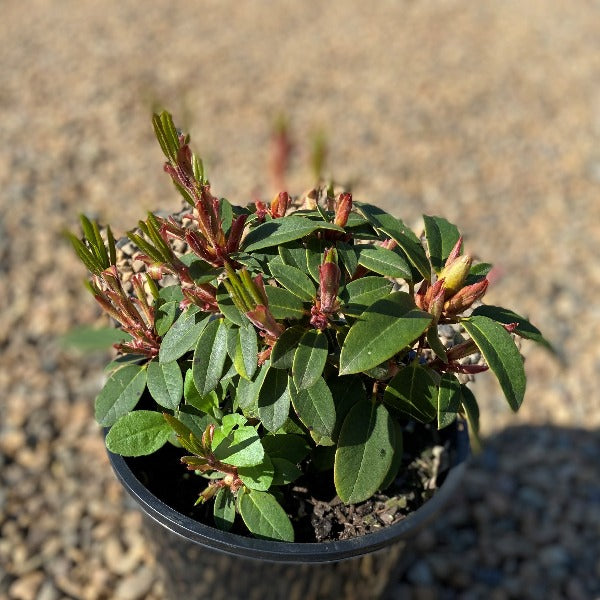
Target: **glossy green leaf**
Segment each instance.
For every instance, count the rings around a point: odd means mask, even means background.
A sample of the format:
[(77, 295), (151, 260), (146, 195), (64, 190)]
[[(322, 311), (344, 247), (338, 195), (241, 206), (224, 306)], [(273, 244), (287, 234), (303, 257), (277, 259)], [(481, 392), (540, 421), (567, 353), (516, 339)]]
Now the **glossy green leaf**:
[(328, 246), (324, 240), (316, 238), (311, 238), (305, 243), (306, 263), (309, 274), (315, 282), (319, 283), (320, 279), (319, 268), (323, 260), (324, 251)]
[(220, 283), (216, 296), (217, 302), (219, 309), (226, 319), (239, 326), (243, 326), (245, 322), (245, 318), (237, 307), (222, 283)]
[(306, 274), (298, 268), (284, 264), (270, 263), (269, 267), (272, 275), (282, 286), (302, 300), (312, 302), (316, 295), (316, 289), (314, 284)]
[(506, 324), (519, 323), (514, 332), (525, 339), (529, 339), (543, 346), (551, 352), (556, 352), (553, 347), (543, 336), (539, 329), (534, 326), (526, 319), (520, 315), (508, 309), (491, 305), (480, 305), (473, 312), (473, 316), (481, 315), (489, 318), (495, 321)]
[(258, 400), (258, 411), (260, 419), (264, 427), (269, 431), (273, 432), (279, 429), (285, 422), (289, 414), (290, 402), (289, 377), (286, 371), (277, 369), (269, 368), (259, 393)]
[(456, 420), (457, 414), (461, 407), (461, 386), (456, 376), (452, 373), (446, 373), (442, 375), (438, 391), (438, 396), (437, 400), (438, 408), (437, 413), (438, 429), (442, 429), (450, 425)]
[(267, 361), (257, 372), (253, 381), (240, 378), (237, 386), (235, 399), (236, 403), (244, 412), (249, 411), (257, 415), (258, 397), (265, 378), (270, 366)]
[(371, 305), (378, 300), (390, 295), (392, 290), (392, 282), (382, 277), (369, 276), (365, 276), (348, 283), (341, 297), (346, 304), (343, 310), (344, 313), (350, 316), (359, 316)]
[(299, 463), (302, 460), (310, 453), (310, 447), (304, 437), (300, 435), (292, 433), (275, 433), (264, 436), (261, 441), (266, 452), (273, 461), (276, 459), (285, 459), (295, 464)]
[(436, 417), (438, 410), (437, 404), (438, 400), (437, 386), (429, 370), (414, 363), (409, 366), (402, 368), (392, 379), (387, 386), (384, 395), (384, 402), (391, 407), (414, 418), (423, 423), (429, 423)]
[(172, 433), (171, 428), (160, 413), (154, 411), (138, 410), (121, 416), (111, 428), (106, 437), (106, 445), (109, 451), (125, 456), (141, 456), (151, 454), (156, 451), (164, 445)]
[(364, 203), (354, 202), (356, 208), (377, 230), (385, 234), (397, 242), (398, 246), (403, 250), (409, 260), (427, 281), (431, 279), (431, 267), (420, 241), (414, 233), (400, 220), (387, 213), (378, 207)]
[(517, 411), (521, 404), (524, 396), (526, 385), (526, 379), (522, 357), (511, 336), (501, 324), (485, 316), (475, 315), (461, 321), (462, 325), (478, 347), (490, 368), (496, 376), (507, 400), (512, 410)]
[(244, 379), (251, 379), (256, 371), (258, 358), (258, 338), (253, 324), (247, 323), (235, 331), (236, 339), (235, 351), (233, 361), (236, 370)]
[(244, 485), (253, 490), (266, 491), (270, 488), (274, 477), (274, 467), (272, 462), (269, 457), (265, 455), (262, 462), (256, 465), (238, 468), (238, 474)]
[(335, 408), (335, 426), (333, 432), (333, 440), (337, 440), (341, 426), (347, 414), (354, 405), (367, 397), (365, 388), (361, 376), (356, 374), (348, 376), (337, 376), (328, 381), (328, 386), (332, 395)]
[(155, 315), (155, 325), (156, 333), (160, 336), (164, 336), (169, 330), (175, 321), (179, 307), (179, 302), (174, 301), (162, 302), (156, 310)]
[(319, 377), (311, 388), (295, 391), (292, 395), (292, 401), (294, 409), (301, 421), (309, 431), (315, 442), (319, 445), (333, 445), (333, 433), (336, 422), (336, 410), (333, 398), (330, 390), (323, 378)]
[(236, 513), (235, 504), (235, 498), (229, 488), (225, 487), (220, 489), (215, 496), (213, 510), (213, 514), (215, 525), (217, 528), (223, 531), (230, 531), (234, 522)]
[(188, 369), (185, 376), (184, 383), (184, 396), (186, 403), (192, 406), (198, 410), (204, 413), (212, 414), (215, 408), (218, 408), (219, 402), (218, 395), (214, 390), (205, 395), (200, 394), (197, 389), (194, 382), (192, 369)]
[(177, 361), (166, 363), (161, 363), (157, 360), (153, 360), (148, 363), (147, 374), (147, 383), (148, 389), (154, 400), (161, 406), (174, 410), (178, 407), (181, 401), (183, 393), (183, 377)]
[(278, 250), (280, 256), (284, 264), (298, 268), (305, 273), (307, 269), (306, 262), (306, 255), (305, 250), (302, 245), (289, 244), (287, 245), (279, 245)]
[(304, 307), (302, 301), (295, 295), (285, 289), (269, 285), (268, 284), (265, 288), (269, 303), (269, 309), (275, 319), (301, 319), (305, 313)]
[(137, 365), (127, 365), (113, 372), (108, 379), (95, 401), (95, 417), (97, 422), (104, 427), (111, 426), (121, 417), (134, 409), (146, 387), (147, 369)]
[(320, 221), (313, 221), (304, 217), (298, 216), (290, 216), (282, 218), (268, 221), (251, 230), (244, 240), (242, 245), (244, 250), (248, 252), (271, 247), (302, 238), (319, 229), (328, 229), (343, 232), (343, 229), (332, 224)]
[(171, 362), (178, 359), (195, 346), (201, 333), (210, 319), (195, 306), (190, 306), (185, 312), (184, 311), (163, 338), (159, 352), (159, 361), (166, 363)]
[(280, 336), (273, 347), (270, 358), (272, 367), (279, 369), (291, 369), (295, 352), (300, 340), (306, 331), (304, 327), (298, 325), (286, 329)]
[(446, 363), (448, 362), (447, 351), (444, 345), (440, 339), (438, 333), (437, 326), (431, 326), (427, 331), (427, 341), (431, 349), (439, 359)]
[(166, 302), (175, 302), (179, 303), (184, 300), (184, 297), (181, 289), (179, 285), (171, 285), (159, 289), (159, 297), (161, 301)]
[(216, 388), (220, 381), (227, 354), (227, 328), (222, 319), (210, 321), (198, 339), (194, 354), (192, 368), (193, 377), (195, 385), (199, 393), (203, 396), (207, 394)]
[(309, 388), (318, 380), (323, 372), (329, 351), (329, 347), (326, 334), (319, 330), (313, 329), (309, 329), (304, 334), (300, 340), (294, 355), (292, 370), (294, 384), (298, 391)]
[(238, 495), (238, 505), (241, 516), (249, 531), (257, 538), (291, 542), (294, 541), (294, 530), (288, 516), (272, 494), (256, 490), (245, 490)]
[(342, 265), (343, 265), (349, 277), (353, 276), (358, 266), (358, 259), (356, 247), (339, 241), (336, 245), (336, 249)]
[(282, 458), (273, 458), (272, 462), (274, 470), (274, 475), (271, 484), (273, 486), (287, 485), (293, 482), (300, 477), (303, 473), (301, 469), (297, 465), (290, 461)]
[(394, 434), (394, 450), (391, 465), (380, 487), (381, 490), (385, 490), (394, 482), (397, 477), (403, 462), (403, 429), (397, 420), (393, 420)]
[(392, 418), (384, 405), (374, 403), (368, 400), (363, 400), (355, 405), (348, 414), (342, 426), (335, 455), (334, 474), (335, 487), (339, 497), (346, 504), (361, 502), (372, 496), (381, 485), (391, 466), (395, 444), (395, 431)]
[(440, 217), (423, 215), (425, 230), (425, 234), (427, 241), (431, 263), (435, 271), (439, 274), (443, 268), (447, 259), (459, 238), (460, 234), (456, 226), (445, 219)]
[(386, 276), (411, 280), (412, 276), (410, 268), (406, 261), (397, 253), (391, 250), (378, 246), (367, 248), (361, 249), (358, 258), (358, 263), (371, 271)]
[(377, 301), (369, 307), (351, 327), (344, 341), (340, 357), (340, 375), (346, 375), (363, 371), (373, 368), (405, 348), (420, 336), (430, 324), (432, 316), (415, 308), (414, 301), (406, 292), (394, 292), (387, 297)]
[(220, 428), (215, 429), (213, 438), (212, 447), (215, 458), (225, 463), (238, 467), (250, 467), (261, 463), (264, 458), (264, 450), (259, 437), (254, 427), (248, 426), (242, 426), (224, 435)]

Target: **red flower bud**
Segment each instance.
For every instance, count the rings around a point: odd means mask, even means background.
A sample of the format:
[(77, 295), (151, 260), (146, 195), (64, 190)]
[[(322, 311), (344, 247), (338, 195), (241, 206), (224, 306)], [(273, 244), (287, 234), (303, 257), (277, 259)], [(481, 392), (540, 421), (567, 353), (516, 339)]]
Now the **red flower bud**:
[(352, 208), (352, 195), (349, 193), (341, 193), (336, 203), (335, 212), (335, 219), (334, 223), (341, 227), (345, 227), (347, 223), (349, 214)]
[(485, 293), (489, 284), (488, 279), (484, 279), (476, 283), (463, 287), (449, 300), (445, 303), (444, 308), (445, 312), (449, 315), (454, 315), (462, 312), (472, 306), (474, 302), (480, 299)]
[(286, 212), (290, 202), (289, 194), (286, 192), (281, 192), (272, 200), (270, 210), (272, 218), (280, 218), (284, 216)]

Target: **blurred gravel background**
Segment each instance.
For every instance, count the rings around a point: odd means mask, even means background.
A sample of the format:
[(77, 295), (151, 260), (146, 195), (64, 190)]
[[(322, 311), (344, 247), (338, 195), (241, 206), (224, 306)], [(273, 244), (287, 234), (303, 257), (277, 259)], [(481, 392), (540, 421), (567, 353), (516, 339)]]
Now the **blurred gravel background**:
[(104, 357), (83, 358), (62, 351), (56, 338), (78, 324), (101, 320), (82, 285), (83, 271), (60, 235), (64, 228), (75, 228), (80, 210), (109, 222), (121, 233), (135, 223), (145, 209), (178, 209), (179, 202), (161, 168), (162, 159), (150, 126), (150, 110), (166, 106), (191, 133), (195, 148), (203, 155), (215, 192), (238, 203), (273, 194), (266, 171), (269, 134), (276, 114), (288, 114), (297, 143), (289, 191), (299, 193), (312, 184), (306, 158), (315, 132), (328, 134), (330, 169), (338, 182), (352, 184), (355, 198), (384, 205), (418, 227), (421, 213), (440, 214), (460, 224), (468, 250), (497, 265), (502, 281), (488, 292), (486, 302), (506, 305), (531, 318), (559, 349), (562, 363), (525, 343), (529, 387), (525, 405), (517, 417), (510, 414), (491, 375), (475, 386), (483, 407), (488, 449), (474, 461), (461, 496), (444, 517), (443, 526), (422, 533), (406, 574), (394, 589), (397, 598), (600, 599), (600, 406), (598, 402), (600, 156), (600, 3), (596, 1), (419, 1), (181, 2), (3, 0), (0, 22), (0, 351), (0, 597), (18, 600), (162, 599), (162, 590), (139, 528), (140, 516), (128, 506), (106, 460), (99, 429), (92, 419), (93, 397), (99, 388)]

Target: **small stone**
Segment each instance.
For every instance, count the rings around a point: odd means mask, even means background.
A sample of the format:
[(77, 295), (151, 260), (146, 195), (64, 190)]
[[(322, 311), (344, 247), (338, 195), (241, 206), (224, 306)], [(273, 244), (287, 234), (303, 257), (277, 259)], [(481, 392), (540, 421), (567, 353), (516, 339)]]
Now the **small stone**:
[(114, 598), (116, 600), (141, 600), (145, 598), (152, 587), (154, 583), (154, 573), (147, 567), (143, 566), (137, 571), (131, 575), (127, 576), (120, 581), (116, 588)]
[(10, 586), (9, 593), (13, 600), (35, 600), (37, 595), (38, 590), (44, 578), (44, 574), (40, 571), (34, 571), (23, 576), (18, 579)]

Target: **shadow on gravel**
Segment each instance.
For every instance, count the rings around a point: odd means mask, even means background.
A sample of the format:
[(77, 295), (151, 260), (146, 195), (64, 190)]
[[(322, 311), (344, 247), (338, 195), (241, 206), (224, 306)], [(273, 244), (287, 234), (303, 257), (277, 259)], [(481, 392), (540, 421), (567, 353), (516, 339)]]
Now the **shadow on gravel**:
[(392, 591), (392, 598), (451, 600), (455, 599), (584, 600), (600, 598), (600, 432), (547, 426), (510, 427), (487, 439), (482, 452), (471, 459), (462, 491), (438, 522), (417, 536), (412, 554), (405, 557), (406, 570)]

